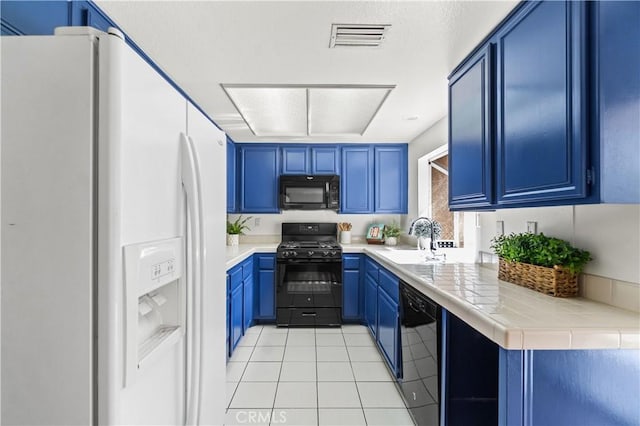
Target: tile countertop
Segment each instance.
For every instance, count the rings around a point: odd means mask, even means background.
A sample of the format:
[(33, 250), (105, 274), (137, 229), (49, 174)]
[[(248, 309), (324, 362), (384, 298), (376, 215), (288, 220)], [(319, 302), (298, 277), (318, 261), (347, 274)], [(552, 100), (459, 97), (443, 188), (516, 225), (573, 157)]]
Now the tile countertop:
[[(379, 252), (391, 250), (387, 247), (363, 244), (343, 245), (343, 253), (366, 253), (389, 270), (502, 347), (508, 349), (640, 349), (640, 314), (578, 297), (574, 298), (555, 298), (497, 279), (497, 271), (477, 264), (452, 262), (433, 264), (397, 264), (382, 256)], [(227, 247), (226, 258), (227, 269), (231, 268), (254, 253), (261, 252), (275, 253), (278, 243), (268, 243)]]
[(626, 310), (578, 297), (572, 298), (556, 298), (497, 279), (497, 271), (474, 263), (397, 264), (380, 255), (381, 251), (390, 250), (384, 246), (358, 245), (343, 245), (343, 253), (366, 253), (386, 268), (505, 349), (640, 349), (640, 313)]
[(226, 269), (228, 270), (255, 253), (275, 253), (279, 242), (273, 243), (243, 244), (236, 246), (226, 246)]

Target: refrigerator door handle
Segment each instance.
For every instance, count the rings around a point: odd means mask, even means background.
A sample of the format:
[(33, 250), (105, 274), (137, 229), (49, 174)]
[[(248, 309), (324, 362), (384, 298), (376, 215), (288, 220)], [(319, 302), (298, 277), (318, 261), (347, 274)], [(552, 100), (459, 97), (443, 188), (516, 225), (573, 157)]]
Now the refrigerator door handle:
[(202, 350), (202, 309), (203, 249), (203, 225), (202, 196), (198, 158), (191, 138), (181, 133), (181, 145), (182, 183), (186, 194), (187, 206), (188, 229), (187, 242), (190, 252), (188, 256), (187, 292), (188, 296), (187, 323), (188, 336), (187, 341), (187, 372), (186, 425), (195, 425), (199, 424)]

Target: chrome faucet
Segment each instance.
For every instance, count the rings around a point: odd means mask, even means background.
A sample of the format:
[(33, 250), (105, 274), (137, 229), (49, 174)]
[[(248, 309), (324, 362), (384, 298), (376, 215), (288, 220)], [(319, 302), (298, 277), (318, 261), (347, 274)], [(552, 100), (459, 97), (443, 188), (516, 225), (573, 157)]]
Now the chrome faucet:
[[(434, 259), (441, 257), (446, 261), (446, 254), (442, 253), (436, 253), (438, 249), (437, 243), (434, 231), (434, 227), (436, 223), (435, 220), (425, 217), (419, 217), (411, 223), (408, 233), (408, 235), (414, 235), (416, 225), (421, 222), (426, 221), (428, 226), (430, 230), (430, 244), (431, 258)], [(422, 245), (422, 238), (425, 237), (421, 235), (417, 235), (417, 250), (424, 250), (427, 248)]]
[[(408, 235), (414, 235), (415, 226), (418, 222), (427, 221), (430, 226), (432, 221), (428, 218), (424, 217), (417, 217), (410, 225), (410, 229), (409, 227)], [(417, 236), (416, 235), (417, 241), (417, 249), (420, 250), (424, 250), (427, 248), (422, 246), (421, 241), (423, 237), (421, 235)]]

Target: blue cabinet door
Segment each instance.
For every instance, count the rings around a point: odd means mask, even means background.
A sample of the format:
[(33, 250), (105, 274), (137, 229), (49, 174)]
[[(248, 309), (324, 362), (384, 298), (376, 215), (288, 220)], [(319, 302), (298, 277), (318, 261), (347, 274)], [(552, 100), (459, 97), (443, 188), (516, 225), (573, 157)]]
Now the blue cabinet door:
[(255, 254), (255, 259), (258, 269), (256, 303), (256, 318), (261, 320), (274, 321), (276, 313), (275, 308), (275, 254)]
[(457, 208), (490, 206), (493, 201), (492, 175), (493, 171), (491, 124), (491, 83), (490, 48), (487, 46), (467, 61), (465, 65), (450, 78), (449, 87), (449, 205), (452, 209)]
[(229, 273), (227, 273), (226, 278), (226, 326), (225, 324), (226, 332), (226, 350), (227, 360), (231, 353), (230, 337), (231, 323), (230, 319), (231, 303), (231, 282)]
[(282, 157), (282, 174), (291, 174), (296, 175), (305, 174), (309, 174), (309, 149), (305, 146), (287, 146), (285, 145), (281, 147)]
[(611, 203), (640, 203), (640, 152), (640, 134), (638, 121), (640, 116), (640, 49), (640, 2), (603, 1), (593, 3), (595, 10), (595, 53), (594, 74), (597, 87), (597, 104), (599, 119), (594, 121), (594, 139), (599, 145), (599, 153), (600, 169), (595, 178), (600, 180), (600, 201)]
[(362, 317), (362, 282), (363, 278), (362, 267), (362, 255), (356, 254), (344, 254), (342, 258), (343, 272), (343, 305), (342, 314), (343, 320), (350, 321), (361, 321)]
[(2, 35), (53, 35), (54, 29), (59, 26), (66, 26), (71, 25), (69, 18), (71, 3), (64, 0), (43, 1), (3, 0), (0, 10)]
[(378, 320), (377, 329), (377, 339), (379, 346), (382, 350), (392, 371), (397, 374), (398, 366), (399, 318), (399, 312), (398, 303), (393, 300), (383, 289), (378, 288), (378, 311), (377, 316)]
[(279, 213), (278, 202), (279, 151), (277, 146), (265, 145), (254, 146), (240, 145), (240, 211), (254, 213)]
[(402, 144), (391, 146), (374, 146), (375, 164), (375, 202), (374, 211), (377, 213), (388, 213), (407, 214), (407, 181), (408, 177), (407, 168), (407, 145)]
[(251, 327), (253, 321), (254, 299), (254, 282), (253, 275), (251, 275), (243, 280), (243, 333)]
[(359, 270), (343, 270), (343, 304), (342, 315), (344, 320), (356, 320), (360, 319), (360, 281), (361, 275)]
[(231, 291), (230, 314), (230, 319), (231, 323), (230, 330), (230, 334), (231, 352), (235, 349), (243, 334), (243, 286), (241, 285)]
[(231, 140), (227, 138), (227, 208), (227, 212), (231, 213), (237, 211), (237, 152), (235, 144)]
[(340, 174), (340, 152), (338, 146), (324, 147), (317, 147), (311, 146), (311, 174)]
[(496, 162), (496, 204), (505, 206), (525, 203), (532, 204), (583, 198), (587, 196), (587, 146), (585, 142), (586, 108), (585, 90), (586, 86), (585, 45), (585, 2), (548, 2), (528, 2), (496, 35)]
[(342, 158), (341, 177), (341, 213), (373, 213), (373, 173), (374, 167), (373, 149), (367, 146), (362, 147), (344, 146), (341, 153)]
[(260, 319), (271, 320), (275, 320), (275, 272), (272, 270), (260, 270), (259, 273), (258, 306), (258, 316)]
[(377, 301), (378, 297), (378, 286), (377, 284), (370, 275), (365, 275), (364, 296), (364, 312), (365, 322), (374, 337), (377, 335), (377, 313), (378, 305)]
[(71, 4), (72, 9), (71, 14), (72, 25), (77, 26), (88, 26), (107, 32), (109, 27), (116, 27), (115, 23), (96, 6), (93, 2), (83, 1), (73, 1)]

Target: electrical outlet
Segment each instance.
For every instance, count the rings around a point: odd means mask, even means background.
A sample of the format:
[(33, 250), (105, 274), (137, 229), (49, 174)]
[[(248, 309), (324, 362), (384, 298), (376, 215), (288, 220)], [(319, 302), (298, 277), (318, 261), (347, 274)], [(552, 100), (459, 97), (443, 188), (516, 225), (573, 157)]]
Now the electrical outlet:
[(504, 221), (496, 221), (496, 236), (500, 236), (504, 235)]
[(261, 219), (257, 217), (254, 220), (254, 225), (255, 227), (259, 227), (260, 225)]
[(533, 234), (537, 234), (537, 222), (533, 221), (527, 221), (527, 232)]

